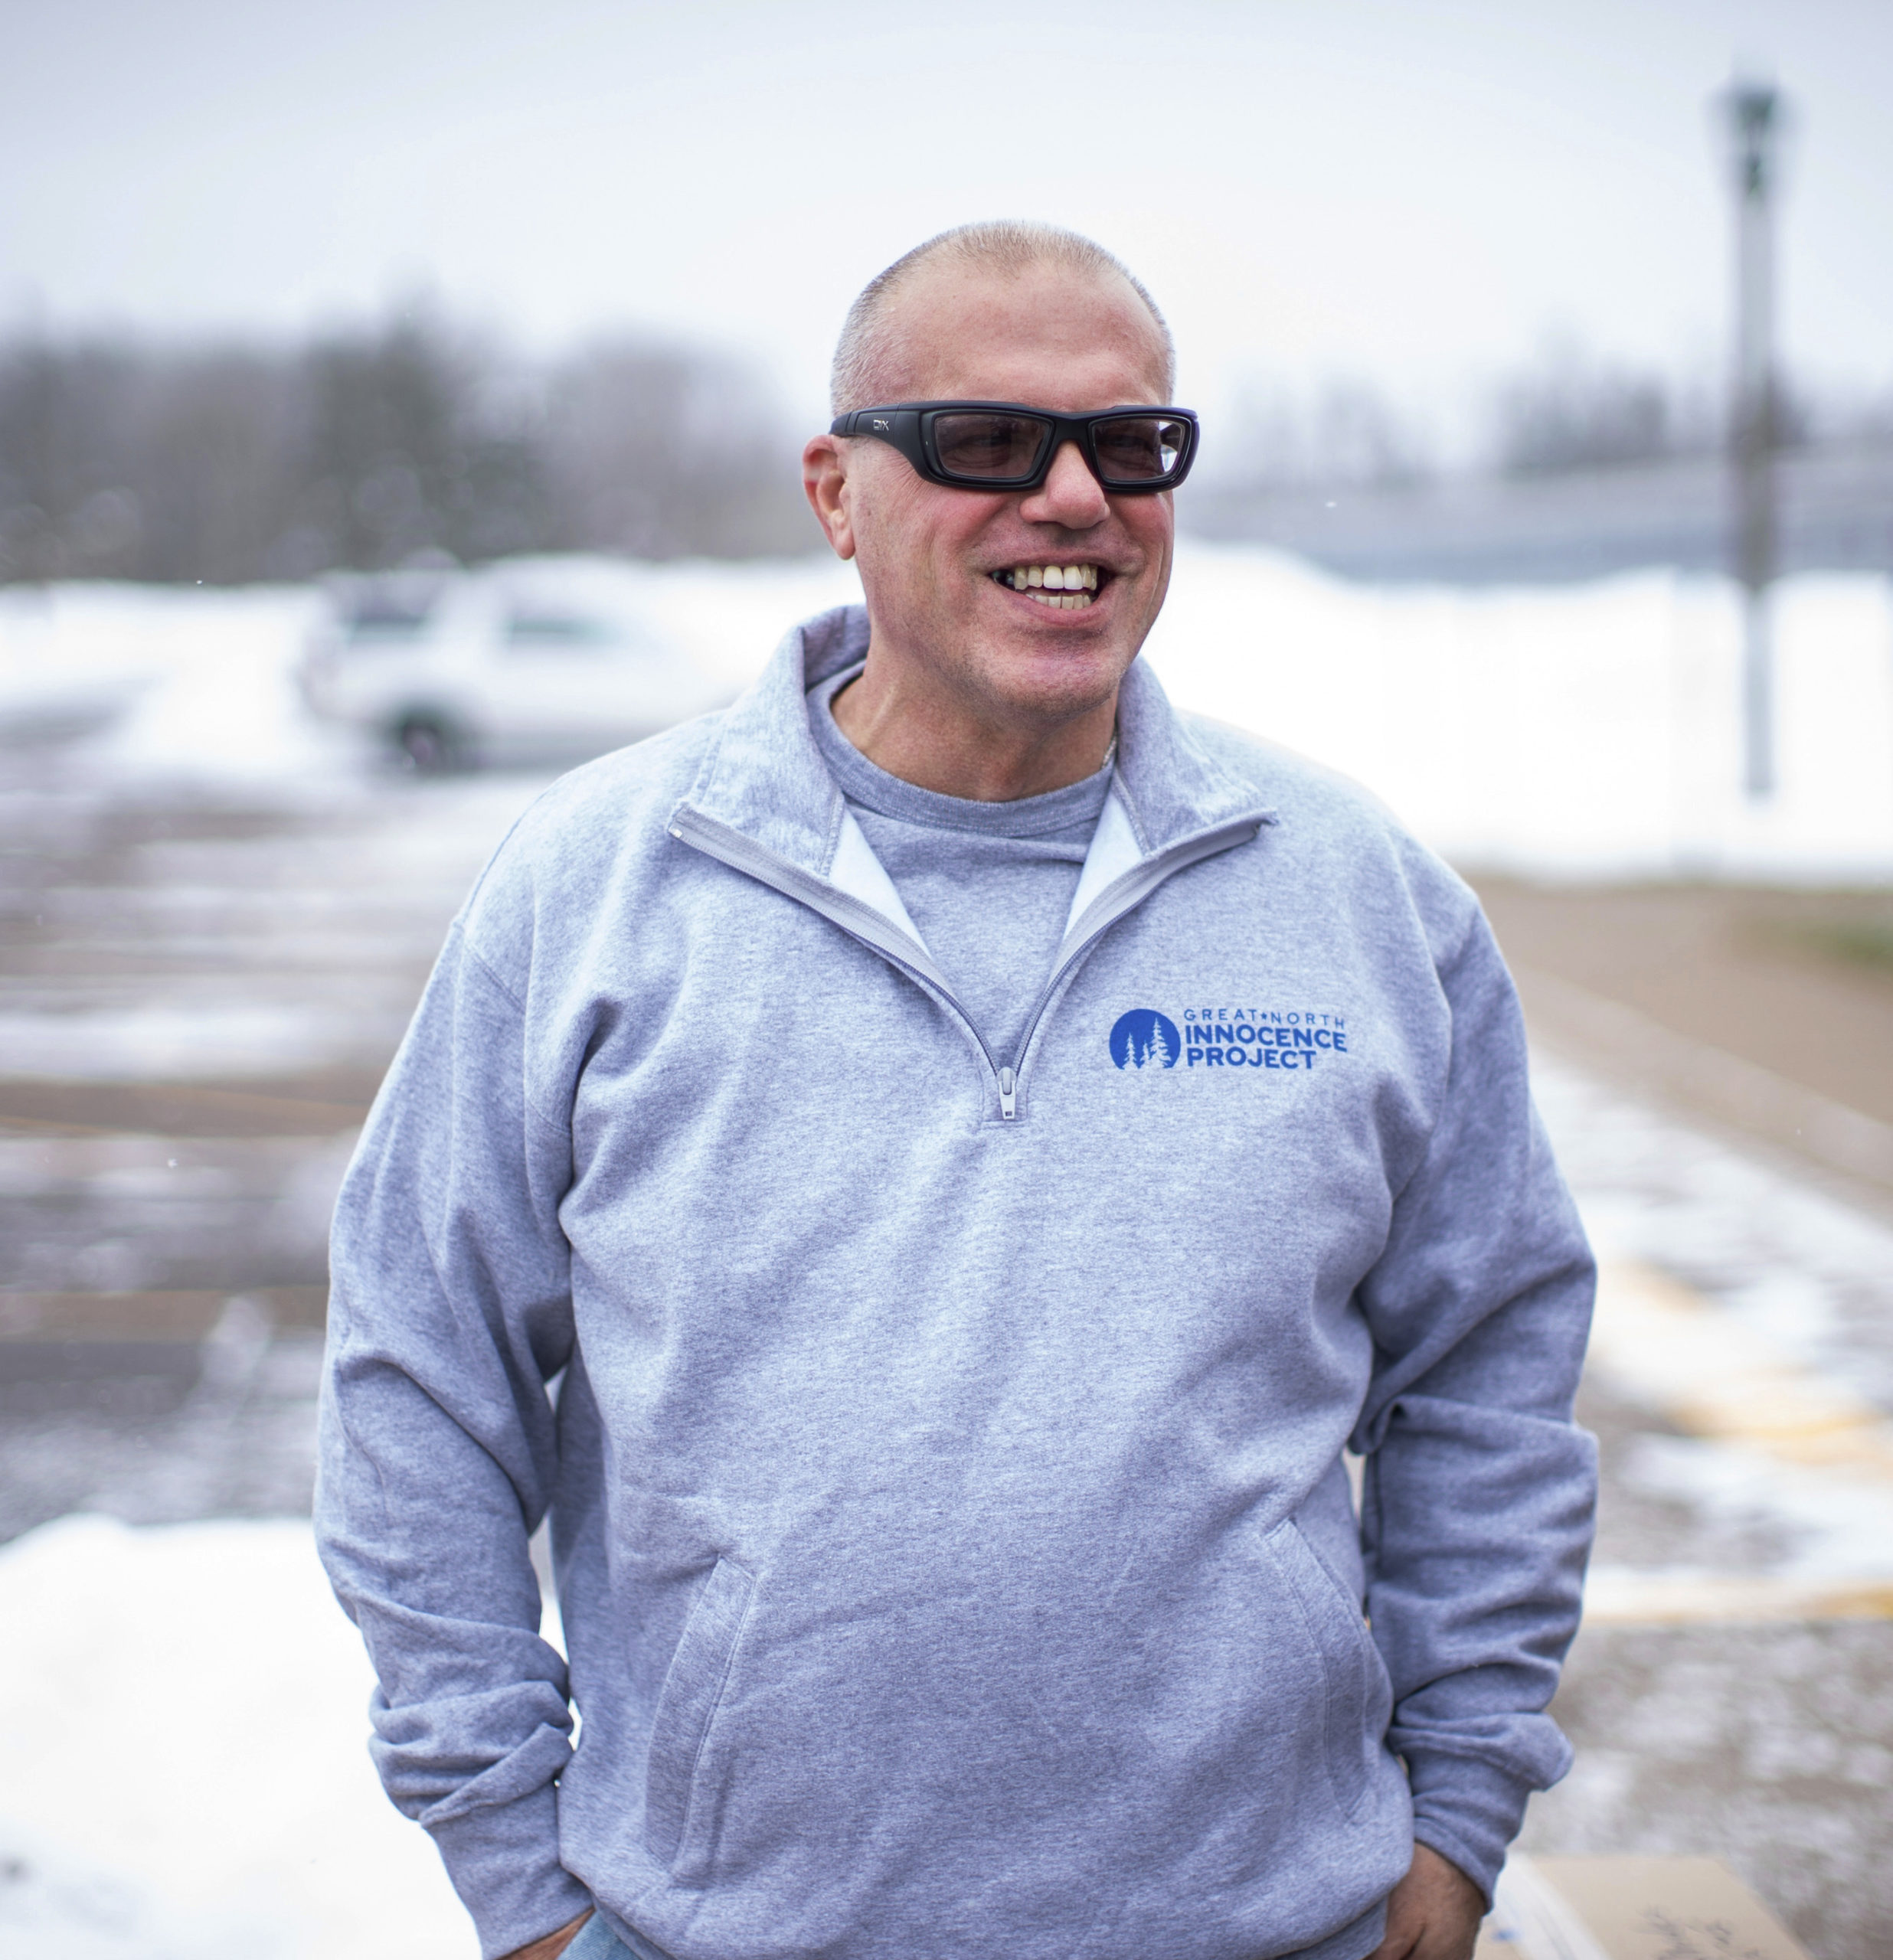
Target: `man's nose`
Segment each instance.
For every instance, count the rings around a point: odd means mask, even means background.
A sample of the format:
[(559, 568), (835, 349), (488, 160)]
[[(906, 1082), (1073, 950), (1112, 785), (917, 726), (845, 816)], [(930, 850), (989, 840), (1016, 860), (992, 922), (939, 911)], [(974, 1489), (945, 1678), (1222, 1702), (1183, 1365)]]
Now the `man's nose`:
[(1028, 521), (1050, 522), (1074, 529), (1088, 528), (1103, 521), (1110, 511), (1107, 495), (1075, 441), (1067, 441), (1060, 446), (1044, 482), (1024, 500), (1020, 514)]

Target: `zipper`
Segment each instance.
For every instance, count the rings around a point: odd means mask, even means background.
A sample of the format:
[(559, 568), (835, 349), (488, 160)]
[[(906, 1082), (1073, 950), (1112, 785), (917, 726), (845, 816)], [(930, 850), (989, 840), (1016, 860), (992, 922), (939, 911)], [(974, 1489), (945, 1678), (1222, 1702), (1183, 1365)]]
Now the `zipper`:
[[(676, 811), (667, 828), (672, 837), (806, 906), (879, 954), (931, 995), (957, 1019), (979, 1050), (991, 1079), (999, 1085), (1002, 1067), (925, 950), (875, 908), (799, 867), (728, 826), (685, 807)], [(1001, 1086), (1002, 1106), (1009, 1093)]]
[(1179, 842), (1131, 867), (1098, 895), (1067, 939), (1028, 1019), (1019, 1045), (1018, 1066), (1001, 1065), (926, 952), (878, 911), (727, 826), (685, 806), (674, 814), (668, 827), (669, 835), (816, 911), (906, 973), (956, 1018), (979, 1050), (997, 1089), (1002, 1120), (1016, 1121), (1022, 1070), (1040, 1023), (1064, 982), (1107, 929), (1136, 908), (1174, 874), (1256, 835), (1266, 818), (1260, 815), (1221, 825)]

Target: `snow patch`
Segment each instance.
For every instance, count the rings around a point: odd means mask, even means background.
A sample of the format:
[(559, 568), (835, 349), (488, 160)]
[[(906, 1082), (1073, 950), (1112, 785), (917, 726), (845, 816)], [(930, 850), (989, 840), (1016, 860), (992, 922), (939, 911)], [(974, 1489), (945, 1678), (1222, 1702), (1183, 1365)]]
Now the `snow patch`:
[(1879, 576), (1805, 576), (1784, 581), (1774, 597), (1780, 790), (1759, 808), (1741, 795), (1739, 597), (1728, 580), (1659, 570), (1562, 587), (1476, 590), (1350, 586), (1290, 558), (1252, 547), (1186, 544), (1147, 655), (1177, 703), (1264, 735), (1362, 782), (1431, 846), (1461, 864), (1566, 877), (1705, 875), (1793, 880), (1893, 880), (1893, 585)]
[(0, 1551), (0, 1785), (15, 1809), (31, 1801), (31, 1823), (0, 1821), (0, 1955), (42, 1960), (461, 1960), (472, 1950), (472, 1932), (424, 1833), (393, 1811), (381, 1792), (366, 1752), (371, 1672), (358, 1637), (330, 1595), (306, 1521), (217, 1522), (138, 1529), (93, 1516), (44, 1526)]
[(1868, 1477), (1852, 1476), (1785, 1463), (1778, 1456), (1737, 1442), (1648, 1433), (1634, 1439), (1625, 1467), (1630, 1478), (1646, 1489), (1736, 1521), (1762, 1521), (1783, 1527), (1793, 1543), (1790, 1556), (1770, 1567), (1770, 1576), (1793, 1580), (1893, 1582), (1893, 1490)]
[(9, 1076), (69, 1080), (161, 1080), (275, 1073), (316, 1065), (362, 1044), (359, 1024), (295, 1008), (243, 1007), (193, 1008), (154, 1006), (140, 1009), (46, 1013), (0, 1013), (0, 1047)]

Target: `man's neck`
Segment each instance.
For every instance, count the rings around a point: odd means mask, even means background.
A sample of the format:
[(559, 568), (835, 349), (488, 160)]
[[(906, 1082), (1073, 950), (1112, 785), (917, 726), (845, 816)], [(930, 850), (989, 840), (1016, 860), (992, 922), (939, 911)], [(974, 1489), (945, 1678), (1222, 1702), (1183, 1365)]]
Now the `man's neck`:
[(1074, 717), (1026, 727), (933, 690), (904, 684), (889, 663), (877, 663), (871, 651), (863, 673), (832, 699), (835, 720), (852, 745), (882, 770), (924, 789), (968, 800), (999, 803), (1049, 792), (1093, 776), (1103, 765), (1116, 727), (1117, 694)]

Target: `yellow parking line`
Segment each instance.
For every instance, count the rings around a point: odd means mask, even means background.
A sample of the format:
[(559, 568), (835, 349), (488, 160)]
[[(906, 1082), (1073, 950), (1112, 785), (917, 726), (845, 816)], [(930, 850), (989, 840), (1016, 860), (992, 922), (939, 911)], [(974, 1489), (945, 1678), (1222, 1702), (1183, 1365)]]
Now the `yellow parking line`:
[(1740, 1448), (1845, 1491), (1851, 1508), (1885, 1504), (1885, 1570), (1837, 1576), (1646, 1571), (1598, 1567), (1587, 1585), (1586, 1621), (1591, 1625), (1662, 1625), (1722, 1621), (1893, 1618), (1893, 1423), (1849, 1386), (1806, 1367), (1774, 1341), (1667, 1276), (1636, 1262), (1606, 1262), (1600, 1269), (1591, 1363), (1685, 1435)]
[(1744, 1444), (1796, 1465), (1834, 1468), (1893, 1483), (1893, 1423), (1849, 1387), (1806, 1369), (1764, 1334), (1712, 1305), (1690, 1289), (1646, 1266), (1624, 1262), (1601, 1267), (1591, 1357), (1688, 1435)]

